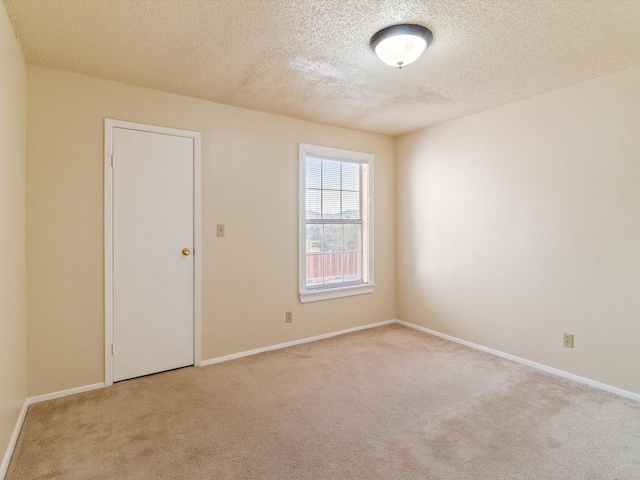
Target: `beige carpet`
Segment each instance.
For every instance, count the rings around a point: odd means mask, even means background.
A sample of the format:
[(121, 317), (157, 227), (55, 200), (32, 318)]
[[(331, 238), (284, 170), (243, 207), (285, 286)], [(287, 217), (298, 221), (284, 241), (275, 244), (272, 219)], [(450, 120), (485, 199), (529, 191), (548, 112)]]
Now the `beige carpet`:
[(391, 325), (201, 368), (188, 368), (119, 383), (112, 387), (34, 405), (29, 410), (6, 480), (29, 479), (527, 479), (640, 479), (640, 403), (577, 384), (398, 325)]

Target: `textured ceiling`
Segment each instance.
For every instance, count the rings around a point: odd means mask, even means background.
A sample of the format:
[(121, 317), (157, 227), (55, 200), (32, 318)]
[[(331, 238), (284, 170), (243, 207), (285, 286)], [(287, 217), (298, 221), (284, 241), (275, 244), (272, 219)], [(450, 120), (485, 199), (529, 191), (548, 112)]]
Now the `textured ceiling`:
[[(640, 64), (640, 0), (305, 0), (3, 0), (28, 63), (52, 67), (247, 108), (356, 129), (395, 135), (528, 97)], [(407, 22), (423, 24), (433, 30), (434, 40), (422, 58), (401, 70), (385, 65), (369, 50), (368, 42), (374, 32), (391, 24)]]

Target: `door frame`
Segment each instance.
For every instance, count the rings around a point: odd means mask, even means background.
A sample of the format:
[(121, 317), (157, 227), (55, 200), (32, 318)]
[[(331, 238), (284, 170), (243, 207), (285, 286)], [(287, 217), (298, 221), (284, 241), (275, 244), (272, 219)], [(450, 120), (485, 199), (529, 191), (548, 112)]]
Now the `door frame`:
[(114, 371), (113, 363), (114, 319), (113, 303), (114, 299), (113, 252), (113, 173), (112, 166), (113, 144), (113, 129), (118, 128), (190, 138), (193, 140), (193, 168), (194, 216), (193, 220), (194, 230), (193, 234), (194, 242), (193, 248), (194, 274), (194, 335), (193, 342), (194, 366), (201, 366), (201, 209), (201, 134), (197, 132), (176, 129), (129, 122), (105, 118), (104, 123), (104, 300), (105, 322), (104, 350), (105, 366), (105, 386), (113, 385)]

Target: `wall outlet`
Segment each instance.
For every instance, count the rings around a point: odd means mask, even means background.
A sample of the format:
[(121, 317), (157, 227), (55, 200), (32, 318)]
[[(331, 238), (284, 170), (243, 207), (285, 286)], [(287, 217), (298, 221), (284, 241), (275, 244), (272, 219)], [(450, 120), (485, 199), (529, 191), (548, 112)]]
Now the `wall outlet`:
[(220, 237), (224, 237), (225, 235), (225, 225), (223, 224), (217, 224), (217, 236)]
[(287, 311), (285, 315), (285, 322), (288, 323), (292, 323), (292, 311)]
[(563, 346), (567, 348), (573, 348), (574, 346), (574, 335), (572, 334), (563, 333)]

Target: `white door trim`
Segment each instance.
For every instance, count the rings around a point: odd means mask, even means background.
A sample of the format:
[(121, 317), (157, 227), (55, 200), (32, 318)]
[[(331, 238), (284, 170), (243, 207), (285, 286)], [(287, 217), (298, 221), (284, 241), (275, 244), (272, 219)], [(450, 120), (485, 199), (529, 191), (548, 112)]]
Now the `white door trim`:
[(104, 345), (105, 363), (105, 386), (112, 386), (114, 376), (112, 351), (114, 326), (113, 307), (113, 178), (112, 162), (113, 142), (113, 128), (119, 128), (184, 137), (193, 139), (194, 149), (194, 243), (194, 366), (201, 366), (201, 212), (201, 136), (199, 132), (195, 132), (128, 122), (105, 118), (104, 157), (104, 255), (105, 341)]

